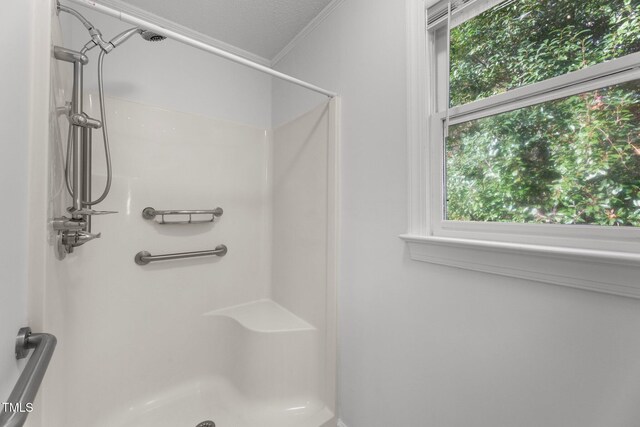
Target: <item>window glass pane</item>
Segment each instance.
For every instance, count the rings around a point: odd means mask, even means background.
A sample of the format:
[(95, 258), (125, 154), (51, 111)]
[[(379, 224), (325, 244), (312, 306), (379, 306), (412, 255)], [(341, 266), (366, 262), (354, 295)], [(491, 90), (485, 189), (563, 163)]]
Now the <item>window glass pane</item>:
[(450, 98), (452, 106), (460, 105), (504, 92), (510, 89), (541, 81), (636, 52), (640, 51), (640, 0), (508, 0), (452, 29), (450, 35)]
[(631, 82), (464, 123), (450, 126), (445, 148), (446, 181), (445, 186), (447, 198), (445, 217), (450, 220), (473, 221), (615, 225), (640, 226), (640, 80)]

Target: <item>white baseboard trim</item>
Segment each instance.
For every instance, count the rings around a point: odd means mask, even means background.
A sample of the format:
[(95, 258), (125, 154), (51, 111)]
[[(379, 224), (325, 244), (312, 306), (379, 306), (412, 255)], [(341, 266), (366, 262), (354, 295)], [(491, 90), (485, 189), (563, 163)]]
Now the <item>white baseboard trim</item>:
[(342, 420), (338, 419), (337, 426), (338, 427), (347, 427), (347, 426)]

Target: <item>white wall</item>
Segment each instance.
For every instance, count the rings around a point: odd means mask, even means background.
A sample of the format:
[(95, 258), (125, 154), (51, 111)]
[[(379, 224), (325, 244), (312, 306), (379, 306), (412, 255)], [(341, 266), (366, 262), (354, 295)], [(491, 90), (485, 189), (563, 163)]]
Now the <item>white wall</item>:
[[(396, 236), (407, 231), (406, 84), (406, 5), (396, 0), (347, 0), (278, 64), (276, 68), (339, 93), (342, 97), (342, 229), (339, 294), (339, 414), (348, 427), (494, 427), (498, 426), (637, 427), (640, 414), (640, 348), (640, 301), (410, 261), (405, 246)], [(274, 123), (279, 123), (304, 111), (319, 99), (277, 81), (274, 85)]]
[(26, 325), (26, 279), (27, 224), (26, 220), (27, 204), (27, 161), (29, 130), (29, 98), (31, 90), (30, 72), (31, 62), (32, 2), (21, 0), (10, 0), (3, 3), (0, 18), (0, 51), (4, 53), (0, 66), (0, 117), (0, 190), (0, 198), (2, 205), (0, 212), (0, 223), (5, 224), (0, 251), (0, 401), (4, 401), (8, 396), (19, 374), (18, 364), (14, 355), (15, 337), (19, 328)]
[[(271, 79), (267, 75), (172, 40), (165, 40), (161, 42), (148, 42), (136, 35), (104, 58), (105, 91), (108, 95), (178, 111), (189, 112), (246, 124), (262, 128), (268, 128), (271, 120)], [(102, 32), (105, 39), (109, 40), (122, 31), (133, 26), (78, 5), (74, 4), (70, 6), (79, 11)], [(65, 13), (60, 13), (66, 47), (78, 50), (91, 38), (86, 30), (78, 20)], [(97, 64), (98, 48), (89, 52), (90, 62), (86, 69), (85, 87), (90, 91), (97, 90)]]

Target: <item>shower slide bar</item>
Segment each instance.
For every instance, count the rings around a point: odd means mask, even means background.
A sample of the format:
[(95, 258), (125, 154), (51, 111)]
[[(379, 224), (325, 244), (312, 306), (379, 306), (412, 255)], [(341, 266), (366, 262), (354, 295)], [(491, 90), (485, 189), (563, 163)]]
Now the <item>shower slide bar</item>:
[[(161, 217), (161, 221), (158, 221), (158, 224), (187, 224), (210, 223), (214, 222), (215, 218), (223, 215), (223, 209), (219, 207), (211, 210), (157, 210), (151, 207), (148, 207), (142, 210), (142, 217), (145, 219), (152, 220), (159, 216)], [(189, 216), (188, 221), (165, 221), (165, 216), (176, 216), (174, 215), (185, 216)], [(192, 215), (211, 215), (211, 219), (199, 220), (193, 220)]]
[(288, 75), (221, 49), (168, 29), (110, 7), (103, 5), (91, 0), (69, 0), (72, 2), (87, 7), (116, 18), (122, 21), (145, 29), (166, 37), (200, 49), (270, 75), (332, 98), (338, 94)]
[(28, 415), (33, 409), (33, 402), (53, 354), (57, 341), (55, 336), (47, 333), (32, 333), (30, 327), (24, 327), (19, 330), (15, 346), (16, 359), (21, 359), (26, 357), (30, 349), (35, 349), (14, 387), (8, 399), (0, 406), (0, 427), (23, 427)]
[(227, 247), (224, 245), (219, 245), (213, 250), (198, 251), (179, 253), (157, 255), (153, 255), (146, 251), (141, 251), (136, 254), (134, 260), (137, 265), (146, 265), (152, 262), (170, 260), (209, 256), (217, 256), (222, 257), (227, 254)]

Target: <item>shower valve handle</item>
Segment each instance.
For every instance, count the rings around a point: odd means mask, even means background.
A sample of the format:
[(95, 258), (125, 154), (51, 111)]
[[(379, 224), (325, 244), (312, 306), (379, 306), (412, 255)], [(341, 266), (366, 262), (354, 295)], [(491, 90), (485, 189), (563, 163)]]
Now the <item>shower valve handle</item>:
[(101, 237), (101, 233), (95, 234), (90, 233), (82, 231), (75, 231), (71, 232), (65, 232), (62, 236), (62, 244), (71, 248), (81, 246), (87, 242)]
[(77, 234), (76, 241), (76, 245), (79, 246), (85, 243), (94, 239), (99, 238), (101, 237), (101, 233), (94, 234), (82, 231), (79, 231)]

